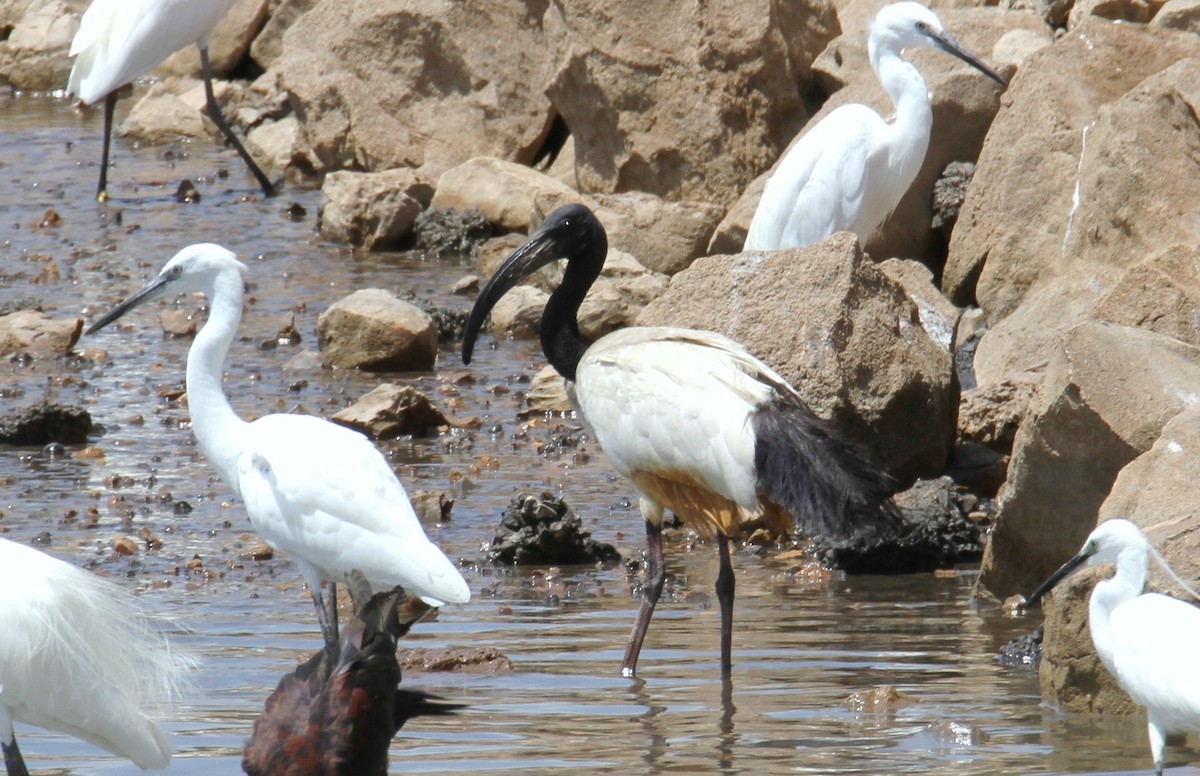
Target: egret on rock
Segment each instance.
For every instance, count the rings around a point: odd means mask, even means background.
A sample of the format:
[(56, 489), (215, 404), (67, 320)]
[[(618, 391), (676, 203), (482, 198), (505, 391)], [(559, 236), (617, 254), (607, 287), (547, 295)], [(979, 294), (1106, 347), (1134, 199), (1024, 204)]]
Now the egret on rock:
[(744, 250), (768, 250), (806, 246), (822, 240), (839, 231), (853, 231), (864, 245), (874, 229), (886, 220), (917, 177), (928, 147), (933, 117), (926, 83), (915, 66), (900, 55), (905, 47), (929, 47), (955, 56), (1005, 87), (1005, 80), (950, 37), (934, 13), (916, 2), (900, 2), (883, 7), (872, 22), (868, 48), (871, 65), (895, 106), (895, 117), (890, 123), (864, 104), (845, 104), (830, 113), (793, 145), (766, 184), (744, 243)]
[(1122, 518), (1103, 521), (1088, 537), (1079, 553), (1061, 567), (1030, 596), (1027, 603), (1034, 604), (1054, 586), (1080, 567), (1115, 563), (1115, 575), (1096, 584), (1088, 604), (1088, 622), (1092, 641), (1104, 666), (1129, 696), (1147, 711), (1150, 744), (1157, 776), (1163, 773), (1163, 753), (1166, 736), (1174, 732), (1200, 732), (1200, 669), (1195, 658), (1200, 639), (1200, 609), (1179, 599), (1156, 593), (1144, 593), (1149, 556), (1153, 555), (1166, 571), (1194, 596), (1195, 592), (1174, 574), (1137, 526)]
[(13, 720), (71, 735), (132, 761), (143, 769), (165, 769), (172, 757), (168, 735), (150, 717), (154, 709), (176, 699), (193, 662), (187, 654), (173, 647), (153, 623), (142, 601), (113, 583), (39, 551), (6, 539), (0, 539), (0, 743), (8, 776), (29, 776), (14, 735)]
[(241, 157), (267, 196), (276, 194), (275, 187), (253, 160), (222, 115), (214, 97), (208, 49), (209, 35), (237, 0), (94, 0), (81, 18), (80, 27), (72, 42), (69, 54), (76, 59), (69, 77), (67, 91), (89, 105), (104, 99), (104, 137), (97, 197), (100, 202), (107, 201), (107, 178), (113, 117), (119, 88), (144, 75), (177, 50), (194, 43), (199, 49), (206, 100), (206, 111)]
[(200, 291), (209, 298), (210, 316), (196, 336), (187, 357), (186, 386), (193, 431), (201, 451), (222, 479), (243, 498), (252, 526), (269, 545), (292, 556), (310, 589), (327, 649), (337, 650), (336, 597), (332, 597), (327, 611), (321, 590), (321, 579), (335, 583), (356, 570), (373, 586), (387, 590), (399, 585), (433, 606), (468, 602), (471, 592), (456, 566), (426, 537), (405, 491), (381, 453), (362, 434), (317, 417), (275, 413), (247, 423), (235, 414), (222, 388), (222, 367), (241, 319), (246, 268), (230, 251), (215, 244), (196, 244), (180, 250), (151, 282), (91, 325), (90, 335), (145, 302), (171, 292)]
[(814, 414), (785, 380), (735, 342), (714, 332), (668, 327), (635, 327), (613, 332), (590, 344), (580, 336), (577, 317), (580, 304), (602, 269), (607, 251), (606, 233), (592, 212), (582, 205), (567, 205), (555, 211), (499, 268), (478, 297), (465, 328), (462, 357), (469, 364), (479, 330), (494, 305), (511, 288), (541, 266), (561, 258), (568, 259), (562, 282), (549, 297), (538, 330), (548, 362), (568, 381), (568, 393), (615, 468), (634, 483), (646, 526), (648, 546), (645, 593), (622, 665), (623, 674), (633, 676), (646, 631), (665, 581), (662, 527), (665, 508), (703, 536), (716, 538), (721, 563), (716, 588), (721, 610), (721, 673), (730, 672), (734, 581), (729, 544), (745, 520), (761, 516), (779, 534), (793, 528), (841, 541), (891, 533), (898, 521), (888, 479)]

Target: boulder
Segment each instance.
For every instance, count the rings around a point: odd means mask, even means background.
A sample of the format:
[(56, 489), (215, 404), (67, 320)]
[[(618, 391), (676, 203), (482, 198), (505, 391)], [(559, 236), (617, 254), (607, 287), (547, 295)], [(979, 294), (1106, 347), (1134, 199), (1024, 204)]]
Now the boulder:
[(0, 316), (0, 357), (18, 354), (45, 357), (63, 356), (69, 354), (82, 332), (83, 321), (79, 318), (56, 319), (38, 310), (23, 310)]
[(943, 470), (954, 436), (957, 395), (950, 355), (931, 340), (919, 323), (917, 308), (897, 283), (865, 258), (852, 233), (839, 233), (826, 241), (801, 249), (704, 257), (672, 278), (666, 294), (646, 307), (636, 321), (641, 325), (674, 325), (717, 331), (733, 338), (782, 374), (799, 392), (813, 410), (872, 451), (876, 460), (904, 485), (921, 476), (937, 476)]
[(722, 208), (703, 202), (673, 202), (645, 192), (585, 195), (544, 192), (537, 197), (535, 203), (536, 223), (562, 205), (574, 202), (584, 202), (593, 210), (605, 228), (610, 247), (633, 255), (641, 265), (654, 272), (672, 275), (688, 266), (697, 258), (705, 254), (712, 235), (723, 214)]
[(20, 15), (6, 31), (6, 36), (0, 43), (0, 79), (18, 89), (40, 91), (64, 89), (74, 61), (68, 55), (71, 41), (78, 29), (80, 17), (91, 0), (51, 0), (47, 2), (26, 2), (12, 8), (14, 12), (20, 11)]
[(1190, 32), (1194, 34), (1200, 32), (1200, 0), (1167, 0), (1159, 10), (1149, 24), (1156, 26)]
[(529, 285), (517, 285), (497, 301), (490, 314), (492, 333), (498, 337), (509, 336), (517, 338), (531, 338), (537, 336), (542, 313), (549, 296), (545, 291)]
[(282, 171), (289, 179), (300, 180), (322, 172), (312, 166), (313, 158), (300, 123), (295, 115), (288, 115), (276, 121), (270, 121), (252, 127), (245, 136), (245, 146), (254, 159), (263, 167)]
[(319, 348), (325, 365), (340, 368), (356, 368), (373, 371), (425, 371), (433, 368), (437, 353), (437, 333), (432, 320), (425, 312), (381, 289), (362, 289), (336, 302), (319, 317), (317, 329)]
[(807, 117), (798, 92), (809, 87), (811, 62), (837, 32), (836, 14), (829, 0), (752, 0), (715, 6), (700, 4), (685, 6), (666, 0), (586, 0), (578, 3), (551, 4), (544, 17), (545, 38), (552, 50), (547, 94), (574, 137), (577, 181), (582, 192), (646, 191), (673, 200), (701, 200), (724, 206), (735, 200), (748, 183), (768, 167)]
[[(868, 241), (865, 250), (876, 259), (896, 257), (917, 259), (939, 268), (945, 254), (945, 242), (932, 228), (933, 188), (949, 162), (972, 161), (978, 156), (990, 124), (999, 109), (1001, 90), (992, 81), (955, 58), (936, 52), (920, 50), (905, 52), (922, 72), (932, 96), (933, 124), (929, 146), (921, 171), (891, 216)], [(886, 117), (895, 109), (869, 66), (866, 29), (846, 31), (826, 48), (813, 65), (815, 78), (831, 96), (808, 124), (812, 127), (836, 108), (853, 103), (865, 104)], [(985, 56), (1002, 36), (1016, 28), (1050, 37), (1039, 19), (1031, 14), (988, 8), (970, 9), (937, 9), (944, 26), (970, 50)], [(748, 227), (768, 178), (787, 151), (774, 160), (774, 166), (747, 187), (716, 231), (709, 252), (735, 252), (741, 250)], [(788, 144), (788, 150), (804, 136), (801, 132)]]
[(1068, 332), (1047, 367), (1045, 378), (1016, 434), (1007, 481), (1001, 494), (999, 514), (983, 559), (978, 589), (1001, 599), (1020, 592), (1026, 594), (1076, 552), (1094, 526), (1100, 507), (1122, 467), (1150, 448), (1168, 420), (1196, 400), (1195, 386), (1200, 384), (1200, 349), (1146, 330), (1087, 321)]
[[(185, 139), (198, 139), (207, 137), (220, 130), (205, 115), (181, 96), (179, 83), (154, 83), (139, 99), (117, 128), (117, 134), (128, 139), (153, 144), (160, 144)], [(214, 83), (214, 95), (223, 92), (222, 85)]]
[[(1187, 225), (1167, 223), (1184, 204), (1177, 198), (1195, 184), (1172, 172), (1192, 163), (1177, 156), (1192, 140), (1181, 124), (1184, 107), (1182, 97), (1196, 87), (1181, 71), (1168, 83), (1131, 93), (1142, 81), (1197, 51), (1192, 37), (1175, 31), (1094, 21), (1030, 55), (1012, 82), (978, 159), (976, 172), (954, 230), (941, 286), (956, 304), (978, 303), (996, 324), (1013, 312), (1044, 274), (1074, 275), (1077, 265), (1124, 261), (1123, 256), (1144, 254), (1143, 236), (1163, 225), (1171, 237)], [(1101, 119), (1101, 108), (1128, 95), (1124, 106)], [(1132, 196), (1138, 192), (1149, 195), (1149, 201)], [(1117, 188), (1112, 192), (1100, 187), (1101, 182)], [(1156, 237), (1155, 250), (1167, 243)]]
[(953, 343), (956, 325), (961, 311), (942, 295), (941, 291), (933, 282), (933, 274), (925, 265), (913, 260), (889, 259), (878, 264), (879, 268), (904, 289), (909, 298), (916, 304), (921, 325), (933, 341), (949, 352)]
[(430, 188), (419, 181), (411, 170), (398, 169), (373, 173), (338, 171), (327, 175), (321, 188), (320, 234), (327, 239), (344, 242), (370, 250), (393, 250), (411, 236), (415, 220), (431, 197)]
[(329, 169), (383, 170), (399, 167), (418, 168), (423, 180), (436, 181), (443, 172), (478, 155), (525, 163), (532, 159), (550, 128), (552, 109), (544, 93), (545, 42), (539, 21), (547, 3), (514, 4), (503, 0), (481, 0), (468, 4), (418, 0), (321, 0), (284, 32), (282, 52), (274, 64), (320, 166)]
[(1142, 24), (1149, 22), (1162, 1), (1150, 2), (1146, 0), (1075, 0), (1068, 17), (1067, 26), (1068, 30), (1073, 30), (1081, 25), (1089, 23), (1093, 17), (1110, 21), (1121, 21)]
[(271, 0), (270, 13), (258, 35), (254, 39), (250, 48), (250, 56), (258, 66), (265, 70), (269, 69), (282, 52), (283, 46), (283, 35), (293, 23), (317, 4), (318, 0)]
[(613, 546), (593, 539), (590, 530), (583, 527), (581, 520), (564, 501), (545, 491), (539, 496), (521, 493), (514, 497), (506, 508), (493, 540), (487, 551), (488, 559), (494, 564), (551, 565), (613, 563), (620, 560), (620, 554)]
[(87, 410), (79, 406), (56, 404), (44, 399), (36, 404), (0, 416), (0, 443), (15, 446), (40, 447), (51, 443), (66, 444), (84, 444), (93, 428), (93, 422)]
[[(214, 77), (227, 78), (241, 65), (248, 55), (253, 41), (267, 20), (269, 0), (236, 0), (226, 15), (216, 26), (209, 37), (208, 48), (209, 58)], [(168, 57), (154, 70), (161, 75), (188, 76), (198, 78), (202, 75), (198, 46), (188, 45)]]
[(426, 436), (432, 431), (436, 435), (438, 427), (450, 425), (448, 420), (430, 401), (427, 397), (412, 386), (383, 383), (360, 398), (355, 403), (332, 416), (333, 421), (363, 433), (373, 440), (385, 440), (403, 436)]
[(431, 204), (434, 209), (456, 210), (477, 209), (493, 224), (502, 230), (528, 232), (535, 199), (542, 193), (553, 193), (573, 202), (579, 195), (557, 180), (525, 165), (493, 158), (476, 157), (446, 171), (438, 180)]

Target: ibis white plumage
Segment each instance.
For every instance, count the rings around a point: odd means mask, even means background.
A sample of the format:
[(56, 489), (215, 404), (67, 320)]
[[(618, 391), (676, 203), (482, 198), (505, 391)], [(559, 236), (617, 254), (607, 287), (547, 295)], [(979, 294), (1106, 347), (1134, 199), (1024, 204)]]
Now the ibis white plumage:
[(174, 52), (190, 44), (198, 45), (206, 94), (206, 111), (243, 159), (267, 196), (275, 194), (274, 186), (249, 155), (222, 115), (213, 93), (211, 67), (208, 54), (208, 40), (213, 30), (237, 0), (95, 0), (85, 11), (69, 52), (76, 59), (68, 80), (68, 91), (87, 105), (105, 99), (103, 151), (97, 195), (100, 202), (107, 199), (107, 177), (113, 115), (119, 88), (144, 75)]
[(1006, 81), (950, 37), (934, 13), (915, 2), (900, 2), (883, 7), (872, 22), (868, 45), (870, 64), (895, 105), (895, 118), (888, 122), (864, 104), (847, 104), (831, 112), (792, 146), (767, 183), (750, 225), (744, 250), (767, 250), (805, 246), (818, 242), (838, 231), (853, 231), (864, 245), (873, 230), (891, 214), (918, 174), (928, 148), (933, 117), (925, 81), (916, 67), (901, 56), (904, 47), (927, 47), (953, 55), (1004, 86)]
[(672, 327), (635, 327), (611, 333), (590, 344), (580, 337), (577, 321), (579, 305), (601, 271), (607, 251), (606, 233), (591, 211), (581, 205), (568, 205), (553, 212), (530, 238), (507, 259), (479, 295), (465, 329), (462, 360), (469, 364), (480, 326), (499, 298), (534, 270), (561, 257), (569, 260), (561, 284), (549, 297), (539, 327), (546, 359), (568, 382), (570, 395), (615, 468), (635, 483), (646, 525), (648, 546), (645, 594), (622, 665), (623, 674), (633, 675), (646, 631), (664, 583), (662, 521), (667, 508), (700, 533), (717, 539), (720, 567), (716, 590), (722, 613), (721, 672), (730, 672), (734, 580), (728, 545), (746, 519), (762, 516), (779, 533), (788, 533), (794, 522), (801, 530), (839, 539), (890, 532), (897, 520), (886, 477), (814, 415), (782, 377), (729, 338), (712, 332)]
[(1200, 638), (1200, 608), (1170, 596), (1144, 592), (1149, 557), (1153, 555), (1168, 572), (1195, 596), (1194, 592), (1173, 573), (1136, 524), (1120, 518), (1102, 522), (1089, 536), (1079, 553), (1060, 568), (1029, 597), (1030, 605), (1079, 567), (1116, 564), (1115, 575), (1096, 584), (1088, 604), (1088, 621), (1091, 637), (1101, 661), (1129, 696), (1147, 711), (1149, 737), (1156, 775), (1162, 776), (1165, 739), (1172, 732), (1200, 731), (1200, 670), (1195, 657)]
[(210, 299), (209, 317), (192, 344), (187, 358), (186, 384), (193, 431), (202, 452), (221, 477), (243, 498), (252, 525), (269, 545), (292, 556), (312, 593), (327, 648), (337, 650), (336, 599), (327, 611), (321, 590), (321, 579), (335, 583), (356, 570), (374, 587), (385, 590), (399, 585), (435, 606), (469, 601), (469, 587), (455, 566), (426, 536), (403, 488), (383, 456), (362, 434), (313, 416), (272, 414), (249, 423), (236, 416), (222, 388), (222, 366), (241, 319), (246, 267), (228, 250), (215, 244), (197, 244), (180, 250), (150, 283), (94, 323), (87, 331), (92, 334), (144, 302), (170, 292), (200, 291)]
[(173, 648), (151, 617), (142, 601), (117, 585), (42, 552), (6, 539), (0, 539), (0, 742), (9, 776), (28, 775), (13, 730), (14, 720), (74, 736), (146, 768), (166, 768), (172, 756), (170, 738), (151, 717), (157, 708), (176, 698), (193, 661), (183, 651)]

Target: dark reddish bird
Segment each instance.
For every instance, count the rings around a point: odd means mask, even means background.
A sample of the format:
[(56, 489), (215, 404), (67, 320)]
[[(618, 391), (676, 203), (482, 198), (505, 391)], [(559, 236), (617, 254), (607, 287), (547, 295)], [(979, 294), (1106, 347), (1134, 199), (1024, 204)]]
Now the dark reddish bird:
[(373, 595), (342, 635), (340, 655), (331, 660), (329, 650), (321, 650), (284, 677), (266, 703), (245, 751), (242, 767), (249, 776), (383, 776), (387, 773), (389, 744), (399, 730), (411, 717), (449, 714), (462, 708), (419, 690), (400, 688), (401, 672), (396, 656), (397, 641), (431, 608), (411, 597), (398, 607), (396, 602), (405, 595), (402, 587)]

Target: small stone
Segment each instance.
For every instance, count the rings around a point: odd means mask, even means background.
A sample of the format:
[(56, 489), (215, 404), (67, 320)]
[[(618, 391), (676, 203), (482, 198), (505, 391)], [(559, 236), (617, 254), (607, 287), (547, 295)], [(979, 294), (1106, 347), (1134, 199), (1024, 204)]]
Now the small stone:
[(126, 556), (130, 556), (136, 554), (138, 549), (137, 543), (132, 539), (124, 535), (119, 534), (113, 538), (113, 550), (117, 555)]
[(243, 560), (264, 561), (272, 560), (274, 557), (274, 550), (271, 546), (264, 542), (259, 542), (246, 546), (239, 554), (239, 558)]
[(859, 713), (887, 713), (894, 712), (899, 706), (912, 701), (911, 697), (899, 691), (894, 686), (882, 685), (867, 690), (857, 691), (846, 698), (843, 703), (849, 710)]

